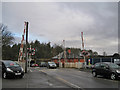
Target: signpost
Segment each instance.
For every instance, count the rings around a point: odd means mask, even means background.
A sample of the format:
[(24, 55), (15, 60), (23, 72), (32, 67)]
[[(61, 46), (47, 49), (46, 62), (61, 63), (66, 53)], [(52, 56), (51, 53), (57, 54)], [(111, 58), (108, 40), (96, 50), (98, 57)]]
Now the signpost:
[(84, 58), (84, 66), (86, 69), (86, 57), (88, 54), (88, 53), (85, 49), (84, 51), (83, 49), (82, 54)]

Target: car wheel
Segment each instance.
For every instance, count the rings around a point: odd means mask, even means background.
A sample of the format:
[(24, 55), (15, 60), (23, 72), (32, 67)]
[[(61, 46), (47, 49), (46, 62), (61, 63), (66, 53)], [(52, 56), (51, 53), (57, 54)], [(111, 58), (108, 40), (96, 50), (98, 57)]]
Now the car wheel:
[(97, 76), (96, 72), (92, 72), (92, 74), (94, 77), (98, 77)]
[(114, 80), (116, 79), (116, 76), (113, 72), (110, 77), (113, 81)]
[(5, 71), (3, 74), (3, 78), (6, 79), (7, 77), (7, 75)]

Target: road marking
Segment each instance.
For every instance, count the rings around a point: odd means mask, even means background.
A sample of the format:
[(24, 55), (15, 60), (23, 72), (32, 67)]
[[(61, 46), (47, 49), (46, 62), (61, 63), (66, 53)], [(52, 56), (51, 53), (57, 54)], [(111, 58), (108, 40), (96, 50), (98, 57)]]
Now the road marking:
[(30, 68), (30, 72), (34, 72), (31, 70)]
[[(78, 86), (67, 81), (59, 77), (57, 77), (55, 78), (65, 83), (70, 85), (75, 88), (82, 88)], [(38, 70), (45, 73), (47, 73), (43, 70)], [(52, 85), (51, 83), (50, 85)]]
[(45, 71), (43, 70), (38, 70), (40, 71), (45, 73)]
[(41, 68), (39, 67), (35, 67), (35, 69)]
[(53, 84), (49, 82), (45, 82), (50, 86), (53, 86)]
[(81, 88), (81, 87), (69, 82), (62, 78), (58, 77), (56, 77), (57, 79), (64, 82), (65, 83), (70, 85), (75, 88)]

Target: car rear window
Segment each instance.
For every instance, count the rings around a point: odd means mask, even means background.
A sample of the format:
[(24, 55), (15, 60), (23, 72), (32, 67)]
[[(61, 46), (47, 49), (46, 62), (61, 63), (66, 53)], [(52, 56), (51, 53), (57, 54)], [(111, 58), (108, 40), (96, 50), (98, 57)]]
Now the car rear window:
[(112, 63), (108, 65), (111, 67), (109, 68), (115, 68), (113, 69), (117, 68), (120, 68), (117, 64)]
[(98, 64), (97, 62), (95, 65), (95, 68), (99, 68), (100, 66), (99, 62)]

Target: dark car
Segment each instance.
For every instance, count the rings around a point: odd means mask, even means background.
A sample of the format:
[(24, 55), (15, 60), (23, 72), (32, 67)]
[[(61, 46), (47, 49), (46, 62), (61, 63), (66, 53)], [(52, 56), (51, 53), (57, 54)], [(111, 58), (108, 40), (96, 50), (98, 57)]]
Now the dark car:
[(0, 61), (2, 64), (2, 77), (5, 79), (9, 77), (14, 77), (19, 76), (17, 77), (23, 78), (24, 74), (24, 70), (23, 69), (20, 65), (13, 61), (7, 60), (4, 60)]
[(57, 68), (57, 65), (53, 62), (48, 62), (47, 64), (47, 68)]
[(102, 76), (111, 78), (113, 80), (118, 79), (120, 76), (120, 66), (116, 65), (118, 64), (107, 62), (103, 62), (99, 63), (96, 63), (93, 68), (92, 73), (95, 78), (97, 75), (102, 75)]

